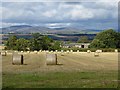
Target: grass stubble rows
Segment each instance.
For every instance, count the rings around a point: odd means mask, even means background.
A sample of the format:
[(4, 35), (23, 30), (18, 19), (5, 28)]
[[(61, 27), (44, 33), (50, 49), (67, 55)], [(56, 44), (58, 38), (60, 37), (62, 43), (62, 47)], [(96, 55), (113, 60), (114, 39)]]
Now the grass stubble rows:
[(3, 88), (116, 88), (118, 85), (118, 81), (117, 83), (118, 77), (118, 53), (107, 53), (109, 52), (104, 53), (100, 53), (99, 57), (94, 57), (94, 53), (91, 53), (82, 52), (78, 53), (70, 53), (68, 54), (66, 53), (62, 55), (60, 54), (61, 53), (57, 54), (58, 58), (58, 65), (46, 65), (45, 57), (45, 53), (35, 54), (24, 54), (24, 65), (12, 65), (12, 55), (3, 56), (2, 59), (2, 78)]

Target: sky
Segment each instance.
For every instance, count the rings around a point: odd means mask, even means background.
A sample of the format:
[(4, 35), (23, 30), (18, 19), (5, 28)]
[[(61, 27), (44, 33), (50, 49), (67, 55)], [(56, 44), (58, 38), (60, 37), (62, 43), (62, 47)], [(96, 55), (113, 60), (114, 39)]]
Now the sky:
[(26, 0), (23, 0), (20, 2), (13, 0), (9, 0), (9, 2), (6, 0), (4, 0), (0, 6), (0, 13), (2, 16), (2, 18), (0, 18), (0, 26), (2, 27), (6, 27), (16, 25), (25, 25), (40, 26), (44, 26), (52, 28), (56, 27), (70, 27), (72, 26), (77, 27), (81, 29), (99, 29), (104, 30), (102, 29), (107, 29), (111, 28), (116, 29), (118, 28), (118, 0), (115, 0), (114, 2), (111, 0), (107, 1), (109, 0), (98, 0), (88, 1), (82, 0), (78, 2), (72, 2), (74, 1), (67, 2), (69, 1), (64, 1), (58, 2), (54, 0), (42, 2), (40, 2), (37, 0), (33, 2), (33, 1), (30, 0), (28, 3)]

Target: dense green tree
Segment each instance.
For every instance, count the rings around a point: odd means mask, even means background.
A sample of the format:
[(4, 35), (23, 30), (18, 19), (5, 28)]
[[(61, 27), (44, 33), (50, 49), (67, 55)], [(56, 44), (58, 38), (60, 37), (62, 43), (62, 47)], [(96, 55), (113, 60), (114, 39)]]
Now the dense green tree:
[(16, 50), (16, 43), (17, 37), (15, 36), (10, 36), (5, 44), (7, 47), (7, 49)]
[(119, 42), (118, 37), (118, 33), (111, 29), (103, 31), (99, 33), (98, 33), (94, 39), (91, 43), (90, 47), (93, 48), (117, 48), (118, 46), (118, 40)]
[(117, 48), (120, 48), (120, 32), (118, 32), (117, 37)]
[(32, 36), (34, 37), (31, 39), (30, 40), (29, 46), (30, 50), (33, 50), (31, 51), (36, 50), (37, 50), (37, 51), (41, 49), (42, 49), (42, 44), (41, 46), (42, 41), (41, 43), (42, 37), (42, 35), (38, 33), (34, 33)]
[(19, 38), (21, 39), (17, 39), (16, 44), (16, 49), (19, 51), (26, 51), (28, 47), (29, 41), (23, 38)]
[(52, 46), (53, 40), (47, 36), (43, 36), (41, 40), (42, 49), (45, 50), (50, 50), (48, 49)]
[(81, 36), (78, 40), (77, 42), (80, 43), (88, 43), (89, 41), (87, 36)]
[(17, 39), (17, 37), (15, 36), (10, 36), (10, 37), (7, 41), (6, 43), (7, 49), (15, 50), (22, 51), (26, 51), (28, 48), (33, 51), (34, 50), (38, 50), (36, 51), (43, 50), (55, 50), (60, 49), (60, 43), (58, 41), (54, 41), (50, 38), (48, 36), (44, 36), (38, 33), (34, 33), (33, 36), (34, 37), (29, 40), (27, 40), (23, 38)]
[(61, 49), (60, 44), (61, 46), (61, 42), (57, 41), (54, 41), (54, 42), (49, 49), (50, 50), (60, 50)]
[(50, 50), (53, 44), (53, 40), (47, 36), (44, 36), (38, 33), (34, 33), (36, 34), (33, 34), (33, 37), (30, 41), (30, 45), (29, 43), (30, 50), (37, 50), (37, 51), (42, 49), (43, 50)]

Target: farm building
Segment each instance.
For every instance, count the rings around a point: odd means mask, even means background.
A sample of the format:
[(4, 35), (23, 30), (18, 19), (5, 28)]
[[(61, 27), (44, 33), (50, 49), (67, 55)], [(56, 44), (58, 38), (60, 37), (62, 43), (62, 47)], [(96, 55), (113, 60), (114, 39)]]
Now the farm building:
[(69, 44), (63, 44), (63, 46), (61, 47), (66, 48), (70, 48), (74, 47), (83, 48), (88, 48), (90, 44), (91, 43), (71, 43)]

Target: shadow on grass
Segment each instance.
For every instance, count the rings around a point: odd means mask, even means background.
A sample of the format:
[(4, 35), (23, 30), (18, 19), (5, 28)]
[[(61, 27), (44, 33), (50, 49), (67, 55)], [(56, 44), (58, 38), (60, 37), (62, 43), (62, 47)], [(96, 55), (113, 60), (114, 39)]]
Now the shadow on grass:
[(29, 65), (27, 64), (11, 64), (14, 65)]
[(48, 64), (46, 65), (49, 66), (55, 66), (53, 65), (59, 66), (60, 65), (60, 66), (64, 64)]

